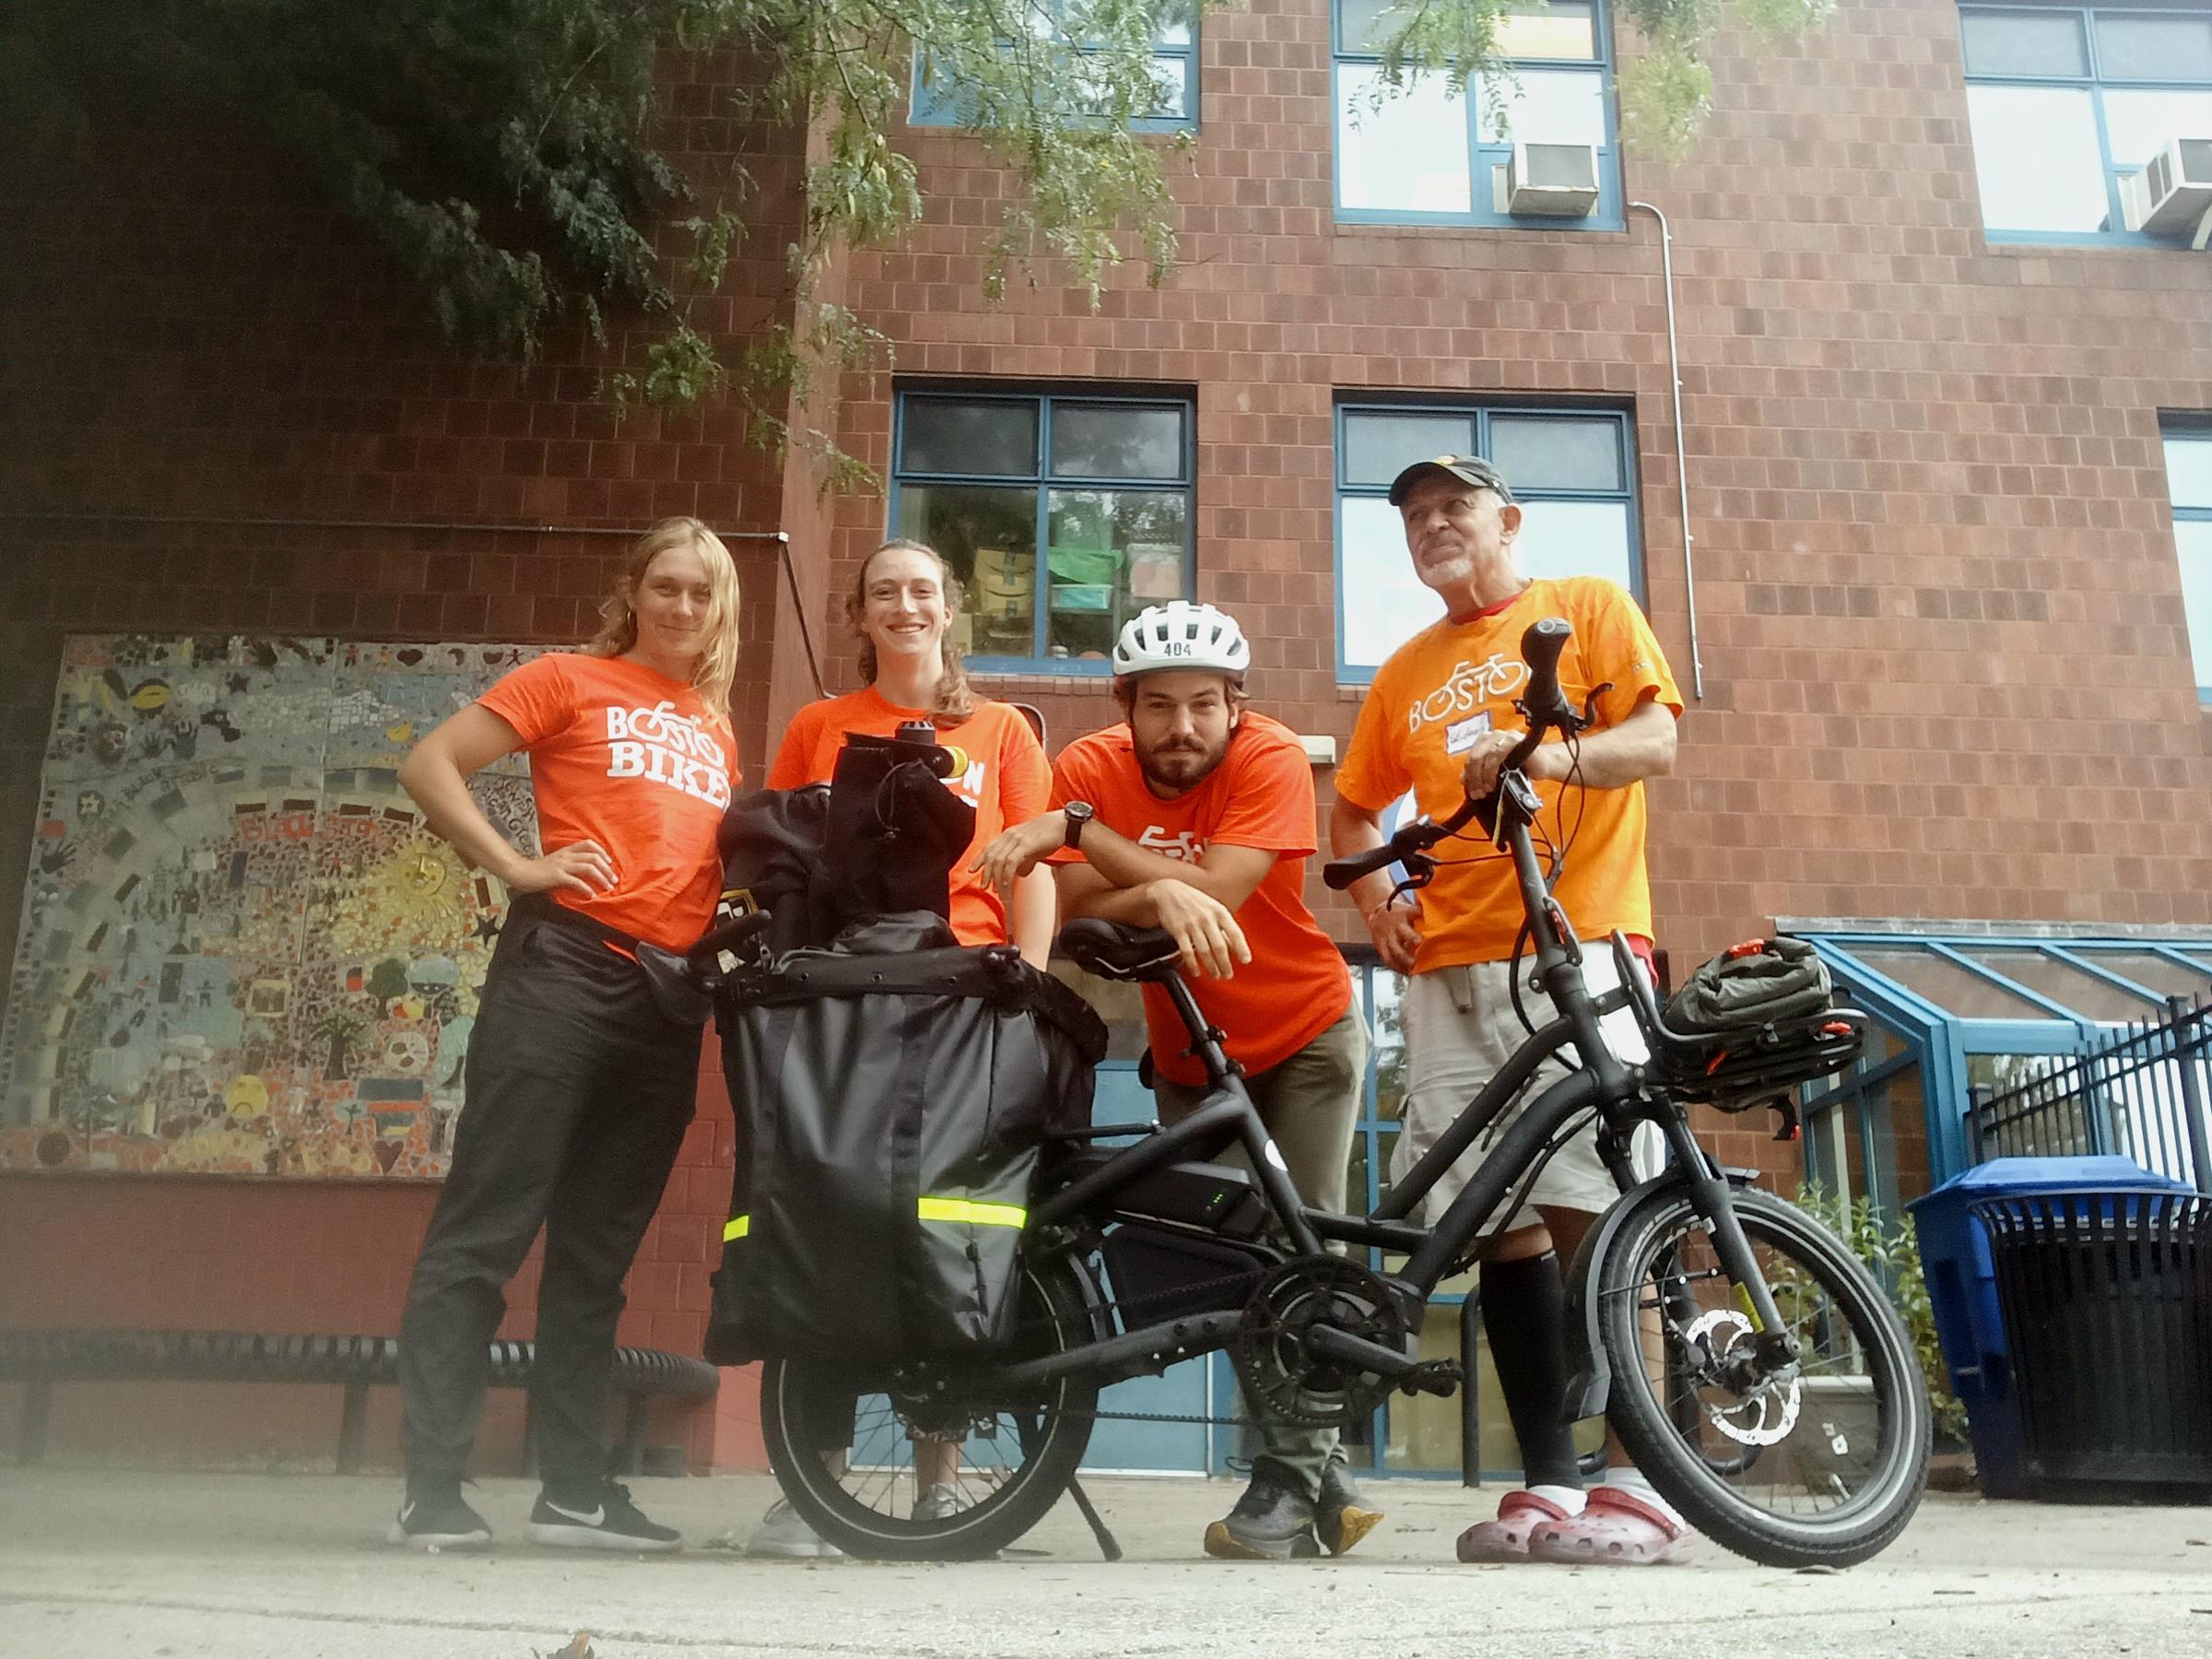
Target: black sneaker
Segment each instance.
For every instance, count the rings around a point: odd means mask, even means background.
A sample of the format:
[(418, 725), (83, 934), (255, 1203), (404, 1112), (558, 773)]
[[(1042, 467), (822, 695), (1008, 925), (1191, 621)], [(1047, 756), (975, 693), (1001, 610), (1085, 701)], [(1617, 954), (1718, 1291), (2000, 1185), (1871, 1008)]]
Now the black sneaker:
[(491, 1531), (480, 1516), (461, 1499), (457, 1486), (450, 1488), (430, 1488), (409, 1493), (386, 1534), (387, 1544), (432, 1551), (486, 1549), (491, 1542)]
[(1208, 1525), (1203, 1545), (1206, 1555), (1226, 1559), (1297, 1559), (1317, 1558), (1322, 1548), (1314, 1535), (1315, 1505), (1296, 1476), (1277, 1461), (1262, 1455), (1253, 1462), (1250, 1484), (1228, 1516)]
[(528, 1534), (535, 1542), (556, 1547), (635, 1552), (674, 1552), (683, 1547), (680, 1533), (650, 1522), (635, 1506), (626, 1487), (609, 1479), (586, 1499), (566, 1492), (558, 1501), (549, 1490), (542, 1491), (531, 1513)]
[(1345, 1555), (1384, 1519), (1383, 1512), (1367, 1508), (1343, 1461), (1330, 1461), (1321, 1479), (1321, 1493), (1315, 1507), (1314, 1530), (1322, 1545), (1334, 1556)]

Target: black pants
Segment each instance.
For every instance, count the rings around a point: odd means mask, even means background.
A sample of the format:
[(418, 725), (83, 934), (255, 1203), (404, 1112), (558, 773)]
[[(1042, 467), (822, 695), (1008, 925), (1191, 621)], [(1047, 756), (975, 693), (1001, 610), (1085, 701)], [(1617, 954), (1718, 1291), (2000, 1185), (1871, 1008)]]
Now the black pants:
[(495, 950), (466, 1060), (466, 1102), (458, 1121), (451, 1170), (416, 1264), (401, 1330), (400, 1374), (406, 1459), (413, 1485), (460, 1479), (481, 1417), (492, 1339), (506, 1309), (504, 1290), (543, 1225), (547, 1237), (531, 1394), (538, 1455), (546, 1485), (556, 1491), (592, 1491), (606, 1476), (614, 1335), (625, 1300), (621, 1285), (659, 1202), (694, 1107), (701, 1031), (669, 1020), (653, 1006), (641, 969), (594, 936), (517, 906)]

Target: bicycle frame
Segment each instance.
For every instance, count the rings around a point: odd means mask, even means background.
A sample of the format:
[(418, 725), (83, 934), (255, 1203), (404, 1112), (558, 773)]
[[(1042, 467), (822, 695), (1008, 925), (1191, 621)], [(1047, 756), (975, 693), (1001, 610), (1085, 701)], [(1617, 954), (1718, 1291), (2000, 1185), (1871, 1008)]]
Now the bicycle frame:
[[(1602, 1016), (1630, 1003), (1626, 988), (1593, 997), (1583, 976), (1580, 944), (1549, 893), (1531, 833), (1536, 798), (1515, 772), (1500, 794), (1494, 841), (1511, 852), (1535, 947), (1535, 982), (1548, 994), (1559, 1015), (1530, 1036), (1371, 1215), (1317, 1210), (1300, 1201), (1246, 1088), (1178, 972), (1160, 982), (1190, 1031), (1213, 1088), (1190, 1115), (1148, 1135), (1033, 1206), (1029, 1226), (1033, 1233), (1067, 1227), (1093, 1216), (1105, 1201), (1153, 1170), (1184, 1156), (1202, 1159), (1240, 1146), (1290, 1254), (1317, 1254), (1331, 1241), (1379, 1247), (1408, 1257), (1391, 1280), (1414, 1312), (1430, 1295), (1561, 1130), (1592, 1110), (1601, 1121), (1600, 1145), (1626, 1193), (1631, 1184), (1619, 1144), (1637, 1121), (1653, 1122), (1665, 1135), (1674, 1166), (1637, 1193), (1657, 1184), (1682, 1184), (1712, 1223), (1715, 1247), (1729, 1272), (1749, 1295), (1763, 1330), (1787, 1330), (1729, 1203), (1727, 1179), (1697, 1145), (1679, 1107), (1649, 1097), (1643, 1070), (1622, 1063), (1601, 1032)], [(1216, 1312), (1170, 1321), (996, 1370), (1000, 1382), (1023, 1387), (1079, 1371), (1118, 1379), (1222, 1346), (1231, 1339), (1242, 1314)], [(1580, 1067), (1528, 1101), (1433, 1226), (1404, 1219), (1513, 1101), (1547, 1058), (1571, 1047)], [(1608, 1380), (1602, 1354), (1592, 1345), (1580, 1392), (1601, 1411)], [(1386, 1374), (1411, 1375), (1415, 1362), (1378, 1348), (1359, 1357)]]

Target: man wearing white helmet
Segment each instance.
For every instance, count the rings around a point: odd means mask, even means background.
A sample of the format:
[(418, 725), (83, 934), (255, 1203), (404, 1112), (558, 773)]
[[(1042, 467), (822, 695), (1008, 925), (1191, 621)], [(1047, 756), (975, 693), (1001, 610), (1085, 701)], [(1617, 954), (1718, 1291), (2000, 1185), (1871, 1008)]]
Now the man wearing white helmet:
[[(1303, 901), (1305, 862), (1317, 847), (1317, 806), (1309, 759), (1288, 728), (1246, 708), (1243, 682), (1252, 652), (1237, 622), (1213, 606), (1180, 601), (1147, 608), (1124, 627), (1113, 652), (1113, 692), (1126, 721), (1068, 745), (1055, 762), (1051, 815), (1006, 831), (981, 857), (983, 876), (1002, 888), (1042, 859), (1054, 862), (1063, 914), (1165, 928), (1176, 937), (1197, 1004), (1223, 1038), (1303, 1200), (1321, 1208), (1343, 1210), (1348, 1155), (1367, 1061), (1368, 1039), (1342, 956)], [(1347, 1475), (1335, 1430), (1269, 1427), (1248, 1488), (1230, 1515), (1206, 1529), (1206, 1553), (1235, 1559), (1283, 1559), (1346, 1552), (1382, 1517), (1364, 1508)], [(1194, 1111), (1206, 1092), (1203, 1068), (1185, 1053), (1189, 1038), (1163, 991), (1144, 987), (1156, 1092), (1163, 1122)]]

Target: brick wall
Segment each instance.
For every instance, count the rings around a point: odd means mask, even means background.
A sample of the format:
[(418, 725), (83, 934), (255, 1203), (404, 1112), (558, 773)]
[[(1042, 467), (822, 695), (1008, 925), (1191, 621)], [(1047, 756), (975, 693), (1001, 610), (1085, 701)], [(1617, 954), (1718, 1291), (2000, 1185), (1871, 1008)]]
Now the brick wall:
[[(589, 636), (633, 534), (668, 513), (694, 513), (730, 535), (745, 592), (746, 668), (732, 700), (742, 759), (758, 779), (772, 688), (792, 682), (796, 658), (779, 663), (776, 606), (793, 604), (778, 570), (783, 469), (750, 442), (735, 409), (615, 420), (599, 395), (599, 364), (577, 332), (553, 331), (529, 370), (470, 359), (442, 340), (384, 259), (275, 160), (217, 132), (153, 131), (116, 111), (94, 124), (96, 147), (69, 177), (6, 184), (11, 245), (0, 328), (0, 938), (13, 944), (62, 636), (71, 630), (192, 629), (575, 642)], [(434, 1188), (397, 1185), (0, 1177), (0, 1323), (393, 1333)], [(172, 1456), (328, 1456), (335, 1442), (335, 1391), (206, 1386), (65, 1388), (56, 1398), (56, 1452), (156, 1449)], [(696, 1354), (728, 1190), (729, 1112), (710, 1043), (698, 1120), (631, 1280), (621, 1341)], [(790, 206), (795, 146), (733, 127), (719, 97), (738, 72), (728, 60), (673, 63), (669, 144), (711, 184), (743, 147), (769, 201)], [(760, 1462), (749, 1374), (732, 1374), (715, 1407), (664, 1412), (652, 1438), (686, 1443), (694, 1465)], [(698, 305), (694, 325), (740, 341), (778, 310), (785, 223), (770, 220), (733, 269), (728, 298)], [(495, 1393), (481, 1451), (484, 1467), (512, 1466), (520, 1405)], [(377, 1391), (367, 1453), (373, 1464), (396, 1461), (396, 1402)], [(536, 1257), (513, 1287), (506, 1335), (530, 1335)], [(618, 332), (615, 361), (637, 343)]]
[[(1847, 0), (1831, 29), (1759, 56), (1729, 41), (1715, 61), (1718, 108), (1695, 161), (1672, 170), (1629, 158), (1626, 194), (1658, 206), (1673, 225), (1704, 698), (1685, 719), (1677, 773), (1653, 788), (1653, 858), (1663, 940), (1685, 967), (1780, 914), (2198, 923), (2212, 921), (2207, 740), (2187, 653), (2159, 442), (2159, 410), (2212, 408), (2212, 267), (2183, 251), (1988, 248), (1982, 237), (1950, 0)], [(1656, 222), (1639, 212), (1619, 235), (1335, 225), (1327, 0), (1265, 0), (1206, 21), (1200, 148), (1181, 191), (1184, 266), (1164, 289), (1117, 281), (1096, 314), (1048, 276), (986, 317), (966, 300), (982, 271), (983, 235), (963, 200), (991, 194), (977, 146), (954, 132), (910, 132), (932, 211), (908, 249), (853, 261), (852, 302), (895, 341), (900, 376), (1125, 382), (1196, 390), (1198, 587), (1258, 635), (1255, 696), (1301, 730), (1348, 736), (1358, 695), (1335, 685), (1332, 400), (1337, 392), (1584, 394), (1633, 406), (1650, 611), (1687, 692), (1691, 663)], [(1103, 693), (1018, 680), (1064, 738), (1112, 717)], [(888, 459), (889, 375), (855, 382), (849, 437), (872, 462)], [(834, 590), (883, 527), (877, 502), (842, 508)], [(1358, 922), (1334, 900), (1329, 924), (1348, 939)]]

